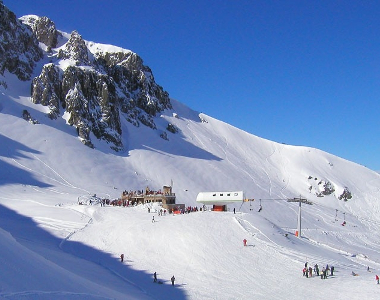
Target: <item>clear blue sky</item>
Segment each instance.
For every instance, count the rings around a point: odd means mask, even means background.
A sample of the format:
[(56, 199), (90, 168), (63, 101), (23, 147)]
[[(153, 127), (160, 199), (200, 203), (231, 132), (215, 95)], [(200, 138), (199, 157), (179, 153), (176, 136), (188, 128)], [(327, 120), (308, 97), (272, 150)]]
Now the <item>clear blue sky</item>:
[(380, 170), (380, 1), (352, 0), (348, 1), (320, 0), (316, 1), (250, 0), (235, 1), (127, 0), (92, 1), (88, 0), (53, 1), (49, 0), (3, 0), (4, 4), (19, 17), (26, 14), (34, 14), (48, 17), (54, 21), (58, 29), (68, 32), (76, 30), (87, 40), (119, 46), (136, 52), (152, 70), (156, 80), (172, 97), (194, 109), (205, 113), (258, 136), (282, 143), (315, 147), (366, 166), (374, 170)]

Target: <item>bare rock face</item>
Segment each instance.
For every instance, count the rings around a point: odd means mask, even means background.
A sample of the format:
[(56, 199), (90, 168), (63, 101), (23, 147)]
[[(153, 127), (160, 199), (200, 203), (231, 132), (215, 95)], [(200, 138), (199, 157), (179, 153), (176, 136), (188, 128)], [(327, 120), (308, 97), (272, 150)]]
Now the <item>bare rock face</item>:
[(0, 4), (0, 74), (2, 75), (6, 70), (16, 75), (21, 80), (25, 81), (31, 79), (31, 75), (35, 66), (35, 63), (43, 57), (43, 53), (39, 46), (38, 41), (29, 26), (22, 23), (16, 18), (15, 14), (5, 7), (1, 1)]
[(65, 44), (64, 48), (59, 50), (58, 54), (58, 58), (63, 60), (67, 59), (72, 60), (76, 62), (76, 65), (90, 65), (89, 57), (88, 54), (88, 50), (86, 46), (85, 42), (81, 36), (77, 31), (73, 31), (71, 34), (69, 41)]
[(43, 66), (40, 76), (34, 78), (32, 82), (32, 93), (31, 98), (33, 103), (37, 104), (41, 104), (50, 108), (50, 111), (48, 115), (50, 119), (57, 119), (59, 115), (60, 111), (60, 100), (62, 96), (62, 91), (60, 82), (62, 77), (61, 74), (60, 69), (52, 64), (47, 64)]
[(81, 69), (75, 66), (71, 66), (63, 72), (62, 81), (62, 94), (64, 98), (62, 105), (70, 115), (68, 122), (71, 125), (82, 128), (88, 128), (98, 139), (102, 139), (113, 144), (112, 149), (117, 150), (122, 150), (123, 146), (121, 140), (121, 127), (119, 111), (119, 105), (114, 83), (109, 76), (101, 74), (91, 69)]
[(58, 38), (60, 35), (59, 31), (55, 28), (55, 23), (46, 17), (26, 16), (21, 18), (23, 23), (30, 26), (35, 34), (39, 42), (43, 43), (47, 46), (47, 50), (50, 51), (51, 49), (56, 47), (58, 42)]

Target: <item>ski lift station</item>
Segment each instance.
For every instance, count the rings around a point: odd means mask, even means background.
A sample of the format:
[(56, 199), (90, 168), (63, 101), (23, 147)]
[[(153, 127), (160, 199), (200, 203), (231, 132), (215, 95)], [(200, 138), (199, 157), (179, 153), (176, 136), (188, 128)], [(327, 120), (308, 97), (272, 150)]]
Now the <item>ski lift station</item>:
[(228, 192), (202, 192), (198, 193), (196, 200), (196, 201), (205, 205), (212, 205), (214, 211), (227, 211), (227, 204), (231, 204), (239, 202), (243, 202), (245, 198), (244, 196), (244, 192), (242, 191), (230, 191)]

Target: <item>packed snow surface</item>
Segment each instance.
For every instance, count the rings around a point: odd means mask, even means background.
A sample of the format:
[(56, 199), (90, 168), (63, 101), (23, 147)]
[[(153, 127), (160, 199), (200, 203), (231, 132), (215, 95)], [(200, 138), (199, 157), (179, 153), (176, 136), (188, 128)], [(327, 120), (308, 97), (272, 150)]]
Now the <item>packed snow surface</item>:
[[(169, 122), (179, 128), (179, 133), (169, 135), (169, 141), (162, 140), (157, 131), (141, 126), (137, 128), (127, 122), (123, 124), (124, 142), (127, 146), (125, 153), (113, 153), (108, 146), (94, 140), (95, 149), (87, 148), (78, 140), (75, 129), (67, 125), (64, 119), (52, 121), (45, 116), (45, 107), (32, 104), (27, 96), (30, 83), (19, 83), (11, 74), (5, 74), (8, 88), (0, 88), (0, 299), (305, 299), (378, 299), (380, 286), (376, 284), (375, 275), (380, 273), (380, 220), (379, 205), (380, 175), (364, 167), (316, 149), (279, 144), (247, 133), (204, 114), (200, 114), (173, 100), (173, 110), (164, 112), (154, 120), (163, 128)], [(198, 207), (198, 211), (187, 214), (157, 214), (161, 207), (152, 204), (124, 207), (79, 204), (78, 200), (95, 194), (101, 198), (117, 199), (124, 190), (158, 190), (171, 184), (178, 203)], [(195, 200), (198, 192), (243, 190), (250, 201), (228, 205), (228, 212), (204, 211)], [(306, 261), (309, 266), (319, 265), (320, 270), (327, 265), (335, 267), (334, 275), (324, 280), (316, 276), (307, 279), (302, 273)], [(302, 203), (301, 238), (296, 236), (299, 203), (286, 201), (300, 196), (309, 200), (313, 205)], [(332, 183), (336, 193), (323, 197), (315, 196), (321, 181)], [(30, 124), (20, 117), (25, 108), (40, 124)], [(345, 187), (349, 187), (354, 197), (347, 201), (337, 199)], [(170, 278), (175, 275), (175, 286), (171, 285)], [(154, 271), (159, 282), (153, 283)], [(119, 261), (122, 253), (125, 261)]]

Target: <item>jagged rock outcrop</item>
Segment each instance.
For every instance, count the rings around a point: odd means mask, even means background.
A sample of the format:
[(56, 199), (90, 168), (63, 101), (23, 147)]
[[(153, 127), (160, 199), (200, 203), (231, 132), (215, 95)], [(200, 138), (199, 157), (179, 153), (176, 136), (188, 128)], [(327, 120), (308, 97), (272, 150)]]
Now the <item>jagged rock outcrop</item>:
[(85, 42), (81, 36), (77, 31), (73, 31), (71, 34), (70, 38), (67, 43), (66, 43), (62, 49), (59, 49), (57, 58), (61, 59), (65, 59), (75, 61), (76, 66), (77, 65), (84, 65), (89, 67), (90, 63), (87, 46), (86, 46)]
[[(63, 72), (62, 81), (62, 92), (64, 99), (62, 105), (70, 115), (68, 123), (72, 125), (90, 130), (99, 139), (103, 139), (113, 144), (112, 148), (115, 150), (121, 150), (123, 146), (121, 140), (121, 126), (119, 112), (119, 104), (114, 83), (110, 77), (96, 72), (90, 69), (81, 69), (74, 66), (70, 66)], [(82, 136), (86, 141), (89, 137)]]
[(47, 17), (27, 16), (28, 17), (21, 18), (24, 24), (26, 24), (30, 26), (35, 34), (39, 42), (44, 43), (47, 47), (47, 51), (50, 51), (51, 49), (56, 47), (58, 42), (58, 38), (60, 34), (56, 28), (54, 22)]
[(43, 53), (39, 46), (38, 40), (30, 28), (30, 27), (22, 23), (18, 20), (13, 12), (11, 12), (0, 0), (0, 75), (3, 75), (6, 70), (16, 75), (21, 80), (25, 81), (31, 79), (31, 75), (35, 66), (35, 63), (43, 57)]
[(345, 187), (341, 195), (339, 195), (338, 199), (340, 200), (349, 201), (347, 200), (352, 199), (352, 194), (349, 189), (348, 187)]
[(31, 100), (36, 104), (41, 104), (50, 108), (50, 112), (48, 114), (49, 118), (53, 119), (57, 119), (59, 115), (60, 111), (60, 99), (62, 98), (61, 77), (61, 70), (57, 67), (51, 63), (43, 66), (40, 76), (34, 78), (32, 82), (32, 93)]
[(106, 69), (108, 74), (113, 78), (119, 89), (123, 92), (124, 96), (121, 102), (121, 111), (126, 114), (127, 120), (137, 126), (139, 126), (139, 121), (145, 125), (155, 129), (156, 127), (152, 118), (154, 116), (161, 111), (172, 108), (168, 93), (163, 90), (162, 87), (156, 84), (151, 69), (143, 64), (142, 59), (136, 54), (132, 52), (124, 53), (101, 53), (96, 54), (96, 61)]
[[(68, 124), (76, 127), (79, 137), (84, 144), (93, 147), (90, 137), (91, 132), (100, 140), (105, 140), (115, 152), (122, 150), (124, 146), (122, 142), (121, 117), (136, 126), (144, 125), (157, 130), (154, 117), (163, 110), (172, 108), (168, 93), (155, 82), (151, 69), (143, 64), (143, 60), (134, 52), (116, 47), (104, 47), (100, 44), (85, 41), (77, 31), (73, 31), (68, 38), (57, 30), (54, 23), (48, 18), (31, 15), (20, 18), (23, 24), (10, 12), (0, 2), (2, 11), (7, 14), (7, 19), (2, 22), (2, 35), (7, 37), (9, 42), (0, 44), (0, 48), (4, 51), (9, 48), (10, 44), (14, 45), (21, 42), (33, 45), (33, 56), (25, 56), (30, 58), (30, 63), (21, 70), (22, 58), (26, 51), (26, 47), (21, 47), (20, 52), (14, 53), (3, 62), (0, 71), (8, 70), (21, 75), (25, 73), (23, 80), (29, 80), (34, 66), (31, 62), (41, 58), (44, 52), (51, 62), (42, 66), (40, 74), (33, 79), (31, 85), (31, 99), (33, 103), (39, 104), (49, 107), (48, 117), (55, 120), (65, 114)], [(46, 47), (41, 44), (41, 50), (38, 46), (38, 42), (43, 43)]]

